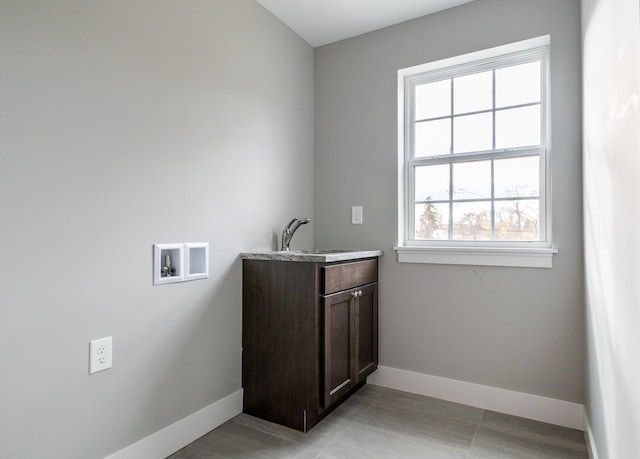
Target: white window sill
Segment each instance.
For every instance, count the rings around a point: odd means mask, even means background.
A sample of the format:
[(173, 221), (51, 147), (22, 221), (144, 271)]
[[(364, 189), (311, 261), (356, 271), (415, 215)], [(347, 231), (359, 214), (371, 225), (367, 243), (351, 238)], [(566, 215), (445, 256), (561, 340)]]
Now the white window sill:
[(398, 254), (398, 263), (416, 263), (462, 265), (497, 266), (510, 267), (551, 268), (553, 255), (557, 253), (558, 249), (550, 248), (475, 247), (415, 247), (403, 246), (394, 248)]

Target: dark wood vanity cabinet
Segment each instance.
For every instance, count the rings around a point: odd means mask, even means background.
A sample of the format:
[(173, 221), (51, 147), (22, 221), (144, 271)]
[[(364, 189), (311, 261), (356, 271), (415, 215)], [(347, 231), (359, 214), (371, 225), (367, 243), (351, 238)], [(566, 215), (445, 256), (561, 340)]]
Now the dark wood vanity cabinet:
[(367, 376), (377, 367), (377, 265), (376, 260), (324, 267), (323, 293), (321, 297), (322, 323), (322, 341), (323, 387), (322, 402), (324, 407), (330, 406), (360, 383), (365, 381)]
[(244, 412), (274, 422), (306, 432), (336, 406), (365, 383), (366, 377), (377, 368), (377, 292), (378, 262), (377, 258), (330, 263), (244, 259), (243, 265), (243, 363)]

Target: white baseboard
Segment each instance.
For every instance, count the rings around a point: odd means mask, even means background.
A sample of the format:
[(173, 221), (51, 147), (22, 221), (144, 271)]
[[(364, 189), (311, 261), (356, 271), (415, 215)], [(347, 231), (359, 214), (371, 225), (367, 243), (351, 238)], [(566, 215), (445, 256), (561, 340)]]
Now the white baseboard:
[(584, 431), (584, 406), (581, 404), (477, 384), (388, 367), (380, 366), (368, 379), (369, 383), (375, 385), (459, 403), (552, 424)]
[(591, 459), (599, 459), (597, 450), (595, 440), (591, 426), (590, 420), (586, 408), (584, 412), (585, 436), (585, 440), (587, 448), (588, 457)]
[(243, 393), (241, 389), (218, 401), (154, 433), (131, 445), (107, 457), (107, 459), (160, 459), (168, 456), (241, 413), (243, 404)]

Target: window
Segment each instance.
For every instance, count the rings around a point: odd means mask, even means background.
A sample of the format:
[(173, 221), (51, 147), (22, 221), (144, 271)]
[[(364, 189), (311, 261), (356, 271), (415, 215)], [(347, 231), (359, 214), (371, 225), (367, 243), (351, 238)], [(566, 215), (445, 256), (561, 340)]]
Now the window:
[(549, 37), (544, 37), (399, 71), (400, 205), (399, 261), (413, 261), (550, 267), (552, 254), (550, 234), (548, 79)]

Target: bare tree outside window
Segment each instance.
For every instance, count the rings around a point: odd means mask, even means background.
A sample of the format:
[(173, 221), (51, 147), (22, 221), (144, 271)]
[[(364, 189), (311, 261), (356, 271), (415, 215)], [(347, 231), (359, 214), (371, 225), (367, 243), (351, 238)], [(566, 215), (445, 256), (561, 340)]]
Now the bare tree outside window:
[(444, 228), (446, 236), (448, 236), (448, 222), (443, 223), (441, 214), (438, 209), (431, 201), (431, 196), (429, 196), (421, 214), (420, 215), (418, 224), (416, 230), (416, 239), (431, 240), (441, 239), (440, 235)]

